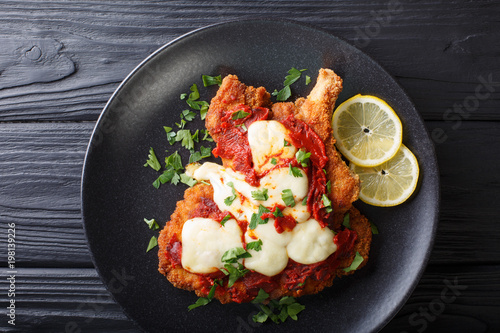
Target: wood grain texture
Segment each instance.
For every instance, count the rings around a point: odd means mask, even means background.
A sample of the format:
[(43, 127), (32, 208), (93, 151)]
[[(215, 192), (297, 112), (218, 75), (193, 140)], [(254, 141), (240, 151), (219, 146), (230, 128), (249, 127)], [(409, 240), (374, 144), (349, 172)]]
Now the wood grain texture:
[[(73, 1), (2, 1), (0, 15), (0, 121), (67, 120), (95, 120), (111, 93), (132, 69), (156, 49), (184, 33), (210, 24), (237, 19), (264, 17), (292, 19), (320, 27), (354, 44), (371, 56), (399, 80), (426, 119), (443, 120), (443, 114), (448, 109), (465, 102), (469, 96), (474, 96), (481, 77), (500, 82), (500, 69), (496, 63), (500, 49), (500, 22), (496, 19), (500, 13), (500, 4), (493, 2), (481, 2), (448, 1), (443, 3), (428, 1), (400, 1), (395, 7), (386, 1), (371, 2), (319, 1), (276, 1), (116, 1), (112, 2), (94, 1), (77, 2)], [(470, 114), (469, 119), (500, 119), (500, 86), (496, 87)]]
[[(92, 267), (83, 232), (80, 211), (80, 180), (85, 150), (94, 123), (40, 123), (35, 124), (0, 124), (0, 140), (3, 144), (0, 153), (0, 216), (3, 221), (16, 223), (19, 240), (18, 261), (23, 267)], [(430, 264), (470, 263), (500, 263), (500, 249), (497, 245), (500, 239), (500, 226), (497, 222), (498, 207), (490, 203), (500, 201), (500, 166), (495, 162), (495, 155), (489, 154), (491, 147), (500, 145), (500, 122), (462, 122), (459, 129), (453, 130), (454, 123), (436, 122), (426, 122), (430, 132), (441, 128), (448, 139), (436, 147), (442, 182), (442, 202), (441, 216), (435, 245)], [(0, 257), (6, 252), (5, 248), (0, 248)], [(6, 225), (2, 223), (0, 227), (5, 229)], [(481, 196), (473, 195), (480, 192)]]
[[(16, 280), (19, 287), (16, 293), (16, 301), (18, 318), (14, 329), (7, 327), (5, 321), (0, 321), (0, 327), (3, 332), (71, 332), (70, 328), (80, 328), (82, 332), (140, 332), (138, 328), (125, 316), (106, 290), (93, 269), (51, 269), (28, 268), (18, 270)], [(452, 266), (444, 270), (428, 269), (424, 274), (420, 283), (411, 296), (406, 304), (386, 328), (381, 332), (415, 332), (425, 326), (427, 332), (443, 332), (451, 325), (462, 328), (461, 332), (494, 332), (500, 329), (500, 322), (497, 316), (492, 315), (493, 311), (483, 311), (485, 307), (500, 311), (500, 266), (477, 266), (472, 269)], [(6, 280), (0, 280), (0, 289), (4, 291), (7, 287)], [(1, 293), (0, 302), (4, 303), (7, 297)], [(425, 320), (424, 312), (432, 319)], [(5, 308), (0, 312), (4, 317)]]

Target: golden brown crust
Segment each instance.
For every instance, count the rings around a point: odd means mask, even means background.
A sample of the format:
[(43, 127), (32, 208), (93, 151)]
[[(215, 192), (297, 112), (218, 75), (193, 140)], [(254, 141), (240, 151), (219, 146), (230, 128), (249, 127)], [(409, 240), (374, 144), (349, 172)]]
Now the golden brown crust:
[[(350, 205), (357, 197), (359, 189), (359, 183), (357, 176), (353, 176), (335, 149), (330, 120), (335, 101), (342, 88), (342, 80), (330, 70), (321, 70), (317, 83), (307, 100), (301, 98), (295, 103), (279, 103), (272, 105), (273, 119), (280, 120), (291, 114), (307, 123), (324, 140), (327, 153), (330, 159), (326, 168), (333, 185), (331, 198), (335, 211), (334, 222), (335, 228), (341, 224), (344, 214), (347, 210), (350, 215), (350, 227), (357, 233), (358, 237), (354, 245), (354, 253), (358, 252), (363, 256), (364, 260), (360, 267), (364, 266), (367, 261), (372, 237), (370, 224), (366, 218), (355, 208)], [(158, 240), (159, 248), (159, 270), (175, 287), (195, 291), (197, 295), (201, 297), (206, 296), (208, 289), (199, 275), (184, 270), (181, 265), (173, 265), (167, 256), (167, 248), (172, 238), (182, 242), (182, 227), (203, 198), (213, 199), (213, 187), (203, 184), (199, 184), (185, 191), (184, 199), (178, 202), (176, 208), (169, 221), (161, 232)], [(212, 100), (206, 119), (206, 126), (216, 142), (218, 138), (217, 127), (224, 112), (239, 104), (245, 104), (251, 107), (261, 106), (270, 107), (269, 93), (263, 88), (248, 87), (241, 83), (235, 75), (228, 75), (223, 81), (218, 93)], [(290, 290), (281, 285), (269, 294), (272, 299), (288, 296), (296, 297), (309, 294), (314, 294), (333, 284), (334, 278), (354, 273), (354, 271), (346, 273), (342, 268), (349, 267), (356, 255), (352, 254), (349, 258), (342, 259), (336, 271), (327, 278), (322, 280), (308, 278), (302, 288)], [(215, 297), (222, 303), (232, 302), (232, 295), (239, 293), (243, 294), (247, 293), (247, 286), (240, 280), (235, 282), (233, 291), (229, 291), (225, 288), (218, 288)]]

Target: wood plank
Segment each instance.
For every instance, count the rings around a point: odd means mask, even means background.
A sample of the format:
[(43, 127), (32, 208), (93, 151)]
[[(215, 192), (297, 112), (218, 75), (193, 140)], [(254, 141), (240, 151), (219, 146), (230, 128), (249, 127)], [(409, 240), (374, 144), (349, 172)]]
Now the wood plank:
[[(35, 124), (0, 124), (0, 140), (2, 147), (0, 154), (0, 217), (2, 221), (16, 223), (19, 244), (18, 261), (25, 267), (92, 267), (83, 232), (80, 211), (80, 178), (85, 149), (94, 123), (39, 123)], [(490, 203), (500, 201), (500, 166), (495, 161), (494, 147), (500, 146), (500, 122), (462, 122), (457, 130), (452, 129), (455, 123), (426, 122), (429, 131), (441, 128), (448, 137), (444, 142), (436, 145), (442, 184), (442, 194), (441, 217), (435, 244), (430, 263), (438, 265), (465, 263), (500, 263), (500, 249), (498, 245), (500, 237), (500, 225), (496, 222), (500, 212), (498, 206)], [(6, 223), (1, 223), (0, 228), (6, 230)], [(0, 248), (0, 256), (7, 250)], [(479, 197), (473, 193), (482, 193)]]
[[(112, 299), (93, 269), (66, 269), (24, 268), (18, 270), (16, 277), (16, 313), (17, 317), (15, 331), (4, 320), (0, 321), (0, 329), (5, 332), (33, 331), (44, 332), (65, 331), (66, 327), (80, 328), (84, 332), (140, 332), (122, 312), (120, 308)], [(415, 332), (425, 326), (428, 332), (448, 331), (459, 332), (496, 331), (500, 329), (500, 322), (497, 315), (500, 310), (500, 266), (466, 266), (442, 268), (430, 268), (424, 274), (419, 284), (405, 305), (382, 332)], [(8, 290), (7, 280), (3, 279), (0, 283), (1, 290)], [(7, 300), (7, 294), (1, 293), (0, 300), (4, 305)], [(426, 310), (430, 319), (425, 319), (423, 314)], [(456, 285), (454, 294), (449, 286)]]
[[(498, 82), (500, 78), (497, 56), (500, 51), (500, 22), (496, 19), (500, 13), (500, 5), (494, 1), (486, 2), (451, 1), (444, 3), (421, 1), (413, 3), (398, 2), (400, 6), (388, 7), (391, 2), (365, 3), (354, 3), (343, 1), (318, 1), (313, 4), (300, 1), (170, 1), (161, 3), (141, 1), (91, 1), (79, 2), (63, 0), (50, 2), (28, 1), (2, 1), (0, 18), (0, 121), (53, 120), (95, 120), (113, 91), (122, 79), (142, 60), (159, 47), (184, 33), (206, 25), (236, 19), (260, 17), (283, 17), (315, 25), (333, 33), (356, 45), (371, 56), (399, 80), (426, 119), (443, 120), (443, 113), (454, 106), (474, 102), (475, 90), (480, 84), (480, 77)], [(500, 91), (498, 84), (488, 97), (479, 101), (479, 105), (470, 112), (470, 119), (499, 119)]]

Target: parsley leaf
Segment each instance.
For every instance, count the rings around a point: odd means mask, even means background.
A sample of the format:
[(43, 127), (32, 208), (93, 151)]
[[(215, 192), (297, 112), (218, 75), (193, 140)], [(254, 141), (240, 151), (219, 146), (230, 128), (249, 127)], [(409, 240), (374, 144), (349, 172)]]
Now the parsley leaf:
[(274, 216), (277, 217), (284, 217), (283, 213), (282, 212), (279, 208), (279, 206), (278, 208), (276, 205), (275, 210), (273, 213)]
[(155, 171), (159, 171), (161, 167), (161, 165), (156, 156), (152, 147), (151, 146), (149, 151), (148, 158), (148, 159), (144, 165), (145, 167), (149, 166), (155, 170)]
[(148, 225), (150, 230), (151, 229), (155, 230), (159, 229), (159, 225), (158, 224), (155, 220), (156, 219), (147, 220), (149, 219), (144, 218), (144, 223), (145, 221)]
[(186, 109), (187, 110), (183, 110), (181, 114), (181, 117), (185, 117), (183, 118), (187, 121), (192, 121), (196, 115), (197, 114), (191, 111)]
[(330, 195), (331, 191), (331, 182), (329, 179), (326, 184), (327, 191)]
[(284, 189), (281, 194), (283, 202), (284, 202), (286, 206), (293, 207), (296, 205), (294, 197), (292, 192), (291, 189)]
[(237, 111), (232, 113), (231, 119), (234, 120), (242, 119), (247, 117), (248, 116), (252, 114), (248, 112), (246, 112), (243, 110), (239, 110)]
[(165, 158), (165, 163), (167, 168), (169, 167), (167, 166), (172, 166), (173, 169), (177, 171), (182, 170), (183, 168), (181, 157), (178, 153), (178, 151), (175, 151), (174, 153), (169, 156)]
[(195, 133), (192, 136), (193, 141), (198, 142), (199, 142), (199, 129), (197, 129)]
[(285, 139), (284, 140), (284, 146), (287, 147), (292, 145)]
[(302, 205), (305, 206), (307, 205), (307, 202), (308, 196), (304, 197), (304, 199), (302, 201)]
[(331, 206), (331, 202), (327, 195), (325, 194), (322, 195), (322, 200), (324, 208), (326, 208), (326, 212), (329, 213), (333, 211), (333, 208)]
[(298, 178), (303, 176), (299, 168), (295, 167), (294, 168), (290, 162), (289, 167), (289, 174), (290, 174), (294, 177)]
[(180, 181), (185, 184), (191, 187), (198, 183), (198, 181), (189, 176), (185, 173), (181, 173), (183, 174), (180, 174)]
[(202, 75), (202, 80), (205, 88), (206, 87), (214, 85), (221, 85), (222, 81), (221, 75), (217, 76)]
[(224, 204), (225, 202), (226, 206), (230, 206), (236, 198), (236, 193), (233, 182), (228, 182), (227, 185), (232, 188), (232, 195), (224, 199)]
[(269, 294), (262, 289), (259, 289), (258, 295), (254, 298), (251, 302), (255, 304), (257, 303), (261, 303), (266, 300), (269, 296)]
[(146, 252), (148, 252), (152, 249), (158, 245), (157, 238), (155, 236), (151, 236), (153, 237), (151, 238), (147, 248)]
[(268, 195), (268, 190), (269, 189), (265, 188), (261, 190), (251, 191), (251, 196), (256, 200), (260, 201), (264, 201), (268, 200), (269, 196)]
[(350, 222), (350, 217), (349, 213), (346, 213), (343, 219), (343, 223), (342, 223), (346, 228), (351, 229)]
[(171, 130), (173, 129), (170, 127), (164, 126), (165, 131), (167, 136), (167, 139), (170, 145), (173, 145), (176, 141), (176, 132)]
[(269, 218), (262, 219), (261, 216), (266, 213), (268, 213), (271, 211), (262, 205), (259, 205), (258, 210), (258, 212), (252, 214), (250, 222), (248, 228), (252, 230), (256, 228), (258, 224), (264, 224), (268, 223)]
[[(285, 321), (289, 317), (294, 320), (298, 320), (297, 314), (304, 310), (305, 306), (295, 301), (294, 297), (285, 296), (278, 302), (272, 299), (269, 303), (271, 307), (261, 304), (259, 304), (261, 311), (251, 319), (255, 322), (263, 323), (269, 319), (278, 324)], [(262, 296), (259, 300), (261, 299), (265, 300), (263, 293)], [(259, 293), (256, 299), (260, 296), (260, 290)], [(275, 311), (280, 312), (276, 315)]]
[(363, 256), (360, 255), (357, 251), (354, 259), (349, 267), (342, 269), (346, 272), (349, 272), (357, 269), (364, 260)]
[(378, 228), (377, 227), (374, 223), (370, 222), (372, 234), (379, 234)]
[(181, 145), (185, 148), (191, 151), (194, 147), (194, 143), (190, 130), (186, 129), (182, 129), (177, 132), (175, 140), (177, 141), (181, 141)]
[(295, 155), (298, 163), (300, 163), (303, 167), (307, 167), (309, 165), (311, 153), (306, 151), (302, 149), (299, 149)]
[(193, 84), (190, 88), (191, 93), (189, 95), (188, 100), (192, 100), (193, 101), (197, 100), (200, 96), (197, 85), (195, 84)]
[(249, 253), (244, 249), (241, 247), (236, 247), (230, 249), (225, 252), (221, 258), (221, 261), (227, 263), (236, 263), (238, 259), (248, 258), (251, 257), (250, 253)]
[(298, 80), (301, 76), (302, 72), (306, 71), (306, 69), (299, 70), (293, 67), (288, 71), (288, 75), (285, 78), (285, 80), (283, 84), (284, 86), (288, 86), (292, 84)]
[(200, 153), (202, 158), (207, 158), (211, 156), (212, 149), (210, 148), (212, 147), (207, 147), (201, 146), (200, 149)]
[(227, 214), (220, 222), (222, 226), (224, 226), (226, 222), (230, 219), (231, 219), (231, 215), (229, 214)]
[(247, 250), (252, 250), (259, 251), (263, 248), (261, 248), (262, 244), (263, 244), (261, 239), (257, 240), (259, 241), (254, 241), (246, 244), (248, 245), (246, 246)]
[(167, 169), (163, 171), (163, 172), (153, 183), (153, 185), (157, 190), (160, 186), (160, 184), (164, 184), (169, 181), (174, 184), (177, 184), (176, 177), (176, 176), (179, 177), (175, 169), (170, 165), (171, 166), (167, 166)]
[(208, 130), (205, 129), (200, 132), (204, 133), (204, 138), (203, 136), (202, 140), (212, 142), (214, 141), (213, 138), (212, 139), (208, 131)]
[(214, 297), (217, 285), (217, 284), (221, 285), (222, 281), (215, 279), (212, 287), (207, 296), (208, 297), (201, 297), (193, 304), (187, 307), (189, 311), (198, 307), (203, 306), (211, 302)]
[(233, 266), (232, 264), (237, 262), (237, 260), (251, 257), (251, 254), (247, 252), (247, 251), (240, 247), (230, 249), (225, 252), (221, 258), (221, 261), (226, 263), (221, 271), (225, 274), (229, 276), (228, 287), (233, 286), (235, 281), (239, 278), (244, 276), (249, 270), (244, 268), (244, 266), (240, 263), (238, 263), (238, 267)]
[(274, 96), (276, 96), (277, 101), (285, 101), (289, 98), (291, 97), (291, 90), (290, 86), (285, 86), (284, 88), (279, 91), (279, 92), (275, 90), (272, 94)]
[(311, 83), (311, 77), (307, 75), (305, 77), (305, 84), (308, 85)]
[(276, 158), (272, 158), (271, 160), (271, 164), (276, 165), (277, 163), (277, 162)]

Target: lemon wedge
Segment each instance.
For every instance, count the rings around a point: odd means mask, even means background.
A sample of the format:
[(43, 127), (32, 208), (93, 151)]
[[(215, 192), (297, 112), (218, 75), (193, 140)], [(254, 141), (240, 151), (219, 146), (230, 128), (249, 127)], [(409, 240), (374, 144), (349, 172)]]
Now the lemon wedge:
[(402, 203), (408, 199), (414, 191), (417, 185), (419, 174), (419, 168), (417, 160), (413, 154), (406, 146), (401, 145), (395, 156), (388, 161), (380, 165), (373, 167), (365, 167), (359, 166), (350, 162), (350, 168), (359, 176), (361, 183), (359, 198), (363, 201), (371, 205), (383, 207), (394, 206)]
[(392, 108), (384, 101), (374, 96), (364, 95), (358, 94), (339, 105), (334, 113), (332, 121), (333, 133), (336, 140), (336, 146), (345, 157), (350, 161), (360, 166), (370, 167), (382, 164), (392, 158), (397, 152), (402, 143), (402, 125), (400, 120)]

